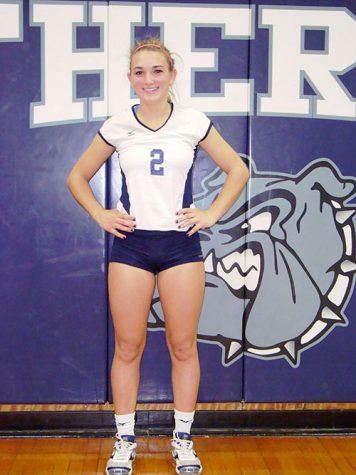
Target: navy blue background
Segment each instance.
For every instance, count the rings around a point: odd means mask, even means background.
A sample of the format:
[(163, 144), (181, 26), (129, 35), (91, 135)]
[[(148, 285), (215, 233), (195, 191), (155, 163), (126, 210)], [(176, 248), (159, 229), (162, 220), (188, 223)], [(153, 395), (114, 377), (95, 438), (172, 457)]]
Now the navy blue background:
[[(353, 295), (345, 311), (349, 321), (348, 327), (338, 327), (333, 329), (330, 334), (315, 346), (301, 353), (299, 368), (292, 368), (284, 359), (265, 361), (254, 358), (245, 358), (244, 385), (244, 394), (246, 402), (303, 401), (336, 401), (343, 402), (355, 400), (356, 390), (356, 382), (354, 364), (356, 353), (354, 342), (356, 334), (355, 315), (355, 300)], [(355, 167), (352, 159), (355, 137), (355, 122), (330, 120), (256, 116), (256, 112), (250, 119), (251, 147), (250, 153), (260, 171), (274, 171), (291, 174), (296, 174), (312, 161), (318, 158), (330, 158), (338, 167), (343, 175), (354, 175)], [(255, 80), (255, 93), (267, 93), (268, 43), (268, 30), (256, 28), (256, 38), (251, 43), (250, 69), (251, 75)], [(356, 13), (355, 2), (321, 1), (306, 2), (286, 1), (273, 1), (274, 5), (295, 5), (347, 7), (351, 12)], [(356, 73), (355, 69), (343, 76), (342, 80), (354, 96), (356, 92)], [(252, 4), (258, 5), (259, 1)]]
[[(107, 257), (110, 240), (74, 201), (67, 190), (65, 180), (70, 169), (97, 131), (101, 122), (29, 128), (29, 103), (41, 100), (40, 81), (40, 28), (29, 26), (28, 2), (24, 2), (24, 41), (20, 43), (0, 43), (0, 76), (2, 132), (0, 142), (1, 160), (0, 193), (1, 199), (0, 268), (1, 316), (0, 350), (0, 403), (92, 403), (110, 400), (109, 371), (113, 348), (113, 333), (108, 308), (106, 283)], [(300, 366), (294, 369), (283, 359), (267, 361), (245, 356), (227, 368), (222, 366), (220, 346), (199, 343), (202, 373), (199, 401), (220, 401), (274, 402), (283, 401), (352, 401), (356, 395), (355, 358), (355, 301), (353, 297), (345, 310), (350, 326), (336, 328), (319, 344), (302, 353)], [(305, 165), (319, 157), (327, 157), (333, 160), (344, 175), (354, 175), (355, 122), (344, 121), (256, 116), (256, 108), (250, 117), (211, 117), (215, 125), (239, 153), (251, 155), (260, 171), (298, 173)], [(221, 77), (255, 78), (255, 94), (267, 92), (268, 64), (268, 30), (258, 28), (258, 5), (266, 2), (250, 2), (256, 5), (255, 39), (251, 41), (220, 40), (220, 30), (216, 28), (198, 30), (197, 47), (219, 47), (219, 73), (196, 73), (197, 92), (217, 92)], [(171, 402), (170, 365), (163, 332), (150, 332), (142, 366), (140, 402)], [(112, 184), (113, 157), (92, 182), (97, 197), (104, 204), (112, 206), (118, 195)], [(97, 96), (100, 92), (96, 75), (82, 75), (77, 79), (78, 97)], [(356, 14), (354, 1), (275, 1), (273, 5), (328, 6), (344, 6)], [(92, 47), (98, 43), (97, 29), (80, 28), (78, 46)], [(203, 155), (196, 171), (194, 186), (198, 192), (201, 179), (214, 165)], [(352, 94), (356, 91), (355, 71), (351, 71), (342, 78)], [(249, 2), (224, 0), (224, 4), (248, 4)]]

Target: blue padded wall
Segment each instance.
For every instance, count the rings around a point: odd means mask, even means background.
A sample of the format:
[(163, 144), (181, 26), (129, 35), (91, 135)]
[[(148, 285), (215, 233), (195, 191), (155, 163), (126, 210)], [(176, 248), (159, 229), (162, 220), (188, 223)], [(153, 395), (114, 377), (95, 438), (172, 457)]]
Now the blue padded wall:
[[(91, 403), (111, 401), (109, 373), (113, 349), (113, 331), (108, 309), (106, 279), (107, 259), (111, 241), (79, 207), (66, 189), (66, 176), (107, 115), (134, 102), (126, 83), (127, 50), (133, 40), (149, 33), (159, 34), (175, 52), (185, 87), (185, 100), (207, 112), (217, 128), (249, 164), (252, 177), (248, 187), (228, 214), (209, 232), (201, 233), (207, 273), (206, 298), (199, 327), (199, 348), (202, 372), (199, 402), (353, 401), (356, 394), (355, 361), (355, 300), (353, 296), (355, 264), (355, 171), (354, 160), (356, 87), (354, 30), (356, 9), (353, 1), (311, 0), (262, 2), (227, 0), (223, 2), (140, 2), (0, 1), (0, 75), (2, 133), (0, 138), (1, 182), (1, 262), (0, 403)], [(167, 402), (172, 400), (169, 356), (165, 345), (163, 317), (156, 294), (149, 320), (148, 342), (142, 364), (140, 402)], [(197, 206), (207, 207), (222, 187), (223, 178), (209, 157), (200, 151), (194, 171), (194, 191)], [(114, 207), (120, 192), (120, 173), (115, 153), (91, 183), (96, 195), (102, 204)], [(232, 101), (226, 101), (232, 88), (248, 83), (250, 88)], [(60, 15), (67, 28), (58, 28), (57, 41), (49, 41)], [(48, 14), (53, 7), (64, 9), (61, 14)], [(106, 111), (98, 103), (109, 96)], [(51, 47), (57, 60), (51, 64)], [(48, 105), (60, 97), (53, 110)], [(113, 29), (114, 17), (121, 26)], [(75, 59), (73, 67), (65, 58)], [(63, 57), (56, 49), (63, 47)]]
[[(353, 296), (355, 248), (355, 229), (353, 220), (356, 185), (354, 175), (355, 167), (350, 155), (355, 139), (355, 117), (342, 117), (341, 102), (335, 101), (333, 111), (324, 118), (317, 108), (316, 99), (323, 97), (321, 92), (325, 78), (320, 71), (326, 54), (333, 55), (349, 48), (347, 37), (336, 39), (335, 15), (340, 14), (340, 21), (354, 22), (355, 6), (352, 2), (275, 1), (273, 7), (258, 8), (258, 26), (255, 39), (251, 44), (251, 76), (255, 78), (255, 89), (258, 97), (255, 112), (250, 118), (251, 148), (254, 170), (250, 188), (249, 219), (257, 213), (256, 209), (270, 215), (271, 221), (267, 234), (261, 237), (265, 266), (255, 304), (256, 310), (247, 322), (246, 328), (245, 389), (245, 400), (249, 402), (300, 401), (353, 401), (356, 393), (356, 382), (353, 362), (355, 358), (355, 300)], [(290, 113), (285, 109), (273, 114), (262, 114), (263, 102), (274, 87), (290, 87), (278, 82), (277, 66), (288, 69), (287, 77), (292, 77), (294, 70), (288, 63), (278, 63), (278, 57), (283, 58), (283, 52), (278, 42), (282, 29), (278, 15), (290, 22), (289, 31), (293, 38), (288, 45), (290, 55), (298, 55), (307, 69), (306, 76), (300, 78), (300, 97), (309, 101), (309, 112)], [(355, 70), (350, 68), (335, 84), (335, 91), (342, 85), (353, 97), (356, 91)], [(309, 60), (320, 63), (319, 69), (313, 71)], [(302, 28), (290, 20), (293, 15), (297, 22), (302, 17)], [(294, 47), (293, 40), (301, 42)], [(257, 206), (251, 204), (256, 200)]]
[[(1, 84), (1, 119), (3, 131), (1, 135), (1, 263), (0, 276), (1, 300), (0, 371), (1, 378), (0, 399), (2, 403), (64, 403), (105, 402), (107, 395), (107, 316), (104, 235), (74, 202), (66, 187), (66, 175), (97, 129), (96, 124), (79, 124), (29, 128), (29, 103), (40, 99), (40, 33), (38, 28), (29, 28), (28, 5), (24, 3), (23, 42), (0, 42)], [(94, 181), (94, 190), (101, 201), (105, 200), (105, 176), (103, 170)]]

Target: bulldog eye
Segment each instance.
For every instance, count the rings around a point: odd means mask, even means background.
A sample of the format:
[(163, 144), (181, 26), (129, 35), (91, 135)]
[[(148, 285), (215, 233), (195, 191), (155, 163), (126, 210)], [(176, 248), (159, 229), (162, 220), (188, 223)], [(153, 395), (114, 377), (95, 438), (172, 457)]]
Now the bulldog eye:
[(272, 214), (269, 212), (263, 212), (259, 214), (252, 217), (242, 224), (241, 228), (244, 229), (248, 228), (249, 232), (262, 231), (267, 231), (270, 229), (272, 222)]

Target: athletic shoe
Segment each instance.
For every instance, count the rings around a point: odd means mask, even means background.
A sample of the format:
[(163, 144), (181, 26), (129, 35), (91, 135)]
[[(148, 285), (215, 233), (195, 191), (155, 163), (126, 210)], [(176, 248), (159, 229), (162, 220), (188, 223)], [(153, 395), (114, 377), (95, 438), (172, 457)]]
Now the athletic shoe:
[(113, 450), (113, 452), (107, 463), (106, 468), (106, 475), (132, 475), (132, 465), (134, 461), (136, 454), (136, 449), (137, 445), (135, 442), (135, 436), (127, 435), (121, 435), (123, 436), (116, 435), (116, 441)]
[(175, 432), (171, 443), (172, 447), (172, 455), (175, 461), (176, 465), (176, 474), (200, 474), (202, 471), (202, 466), (200, 461), (193, 447), (193, 443), (191, 439), (191, 435), (187, 433), (179, 432)]

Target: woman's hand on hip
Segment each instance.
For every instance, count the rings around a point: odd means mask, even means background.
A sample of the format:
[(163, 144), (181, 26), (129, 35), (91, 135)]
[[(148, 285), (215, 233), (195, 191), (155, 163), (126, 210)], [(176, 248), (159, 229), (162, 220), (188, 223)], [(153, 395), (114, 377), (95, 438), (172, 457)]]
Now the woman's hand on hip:
[(215, 224), (218, 219), (214, 216), (212, 212), (208, 210), (201, 210), (197, 208), (184, 208), (177, 212), (177, 223), (179, 224), (178, 228), (192, 227), (186, 235), (191, 236), (195, 233), (201, 229), (209, 228)]
[(94, 214), (93, 218), (98, 224), (101, 228), (117, 237), (123, 239), (127, 237), (123, 234), (118, 231), (133, 232), (136, 225), (134, 217), (130, 215), (123, 213), (116, 209), (103, 209), (95, 215)]

